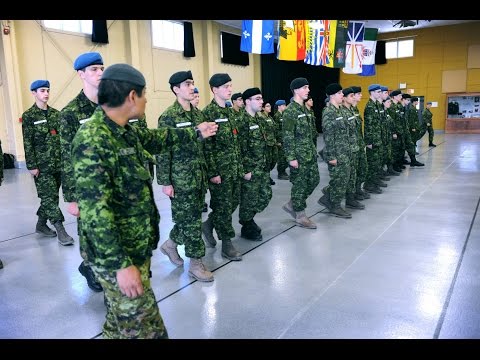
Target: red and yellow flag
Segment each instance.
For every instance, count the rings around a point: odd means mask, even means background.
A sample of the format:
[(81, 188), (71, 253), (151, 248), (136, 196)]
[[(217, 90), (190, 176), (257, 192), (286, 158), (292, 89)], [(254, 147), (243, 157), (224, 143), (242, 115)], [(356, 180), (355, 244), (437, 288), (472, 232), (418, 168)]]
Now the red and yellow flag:
[(277, 51), (277, 58), (280, 60), (293, 61), (304, 60), (306, 55), (306, 35), (305, 24), (306, 20), (279, 20), (279, 27), (278, 31), (279, 37)]

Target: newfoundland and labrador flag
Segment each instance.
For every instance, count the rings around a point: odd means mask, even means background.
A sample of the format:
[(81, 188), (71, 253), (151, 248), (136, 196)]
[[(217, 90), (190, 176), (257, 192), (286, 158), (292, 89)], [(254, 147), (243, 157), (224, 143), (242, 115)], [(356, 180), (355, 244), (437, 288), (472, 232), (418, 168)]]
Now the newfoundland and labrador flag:
[(376, 74), (375, 67), (375, 57), (377, 37), (378, 29), (374, 28), (365, 28), (362, 55), (363, 53), (362, 64), (362, 72), (358, 75), (365, 76), (372, 76)]
[(348, 27), (348, 37), (346, 47), (345, 67), (343, 68), (343, 72), (349, 74), (358, 74), (362, 72), (363, 45), (365, 29), (365, 22), (354, 21), (350, 21)]
[(242, 30), (240, 50), (248, 53), (265, 54), (274, 53), (274, 20), (242, 20)]

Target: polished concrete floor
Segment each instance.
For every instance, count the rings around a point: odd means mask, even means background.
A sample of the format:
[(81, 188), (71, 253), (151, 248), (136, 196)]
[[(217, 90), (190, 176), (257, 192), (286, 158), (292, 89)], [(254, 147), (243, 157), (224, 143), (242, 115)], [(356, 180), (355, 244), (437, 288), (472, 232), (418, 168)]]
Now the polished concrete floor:
[[(214, 271), (215, 281), (209, 284), (195, 281), (187, 275), (188, 260), (184, 267), (175, 268), (160, 251), (156, 250), (152, 260), (152, 283), (170, 338), (177, 339), (267, 339), (312, 338), (319, 339), (480, 338), (480, 221), (477, 216), (480, 194), (480, 135), (452, 135), (436, 134), (437, 148), (428, 148), (425, 137), (419, 145), (419, 160), (427, 165), (423, 168), (408, 168), (398, 177), (393, 177), (384, 192), (364, 201), (366, 210), (352, 210), (352, 220), (328, 216), (317, 203), (322, 188), (329, 180), (326, 164), (319, 163), (321, 177), (320, 184), (308, 201), (307, 215), (319, 225), (315, 231), (297, 227), (280, 206), (288, 200), (291, 184), (287, 181), (278, 181), (273, 187), (273, 198), (267, 209), (258, 215), (257, 223), (263, 228), (264, 242), (252, 242), (241, 238), (237, 211), (234, 215), (237, 236), (233, 241), (244, 255), (240, 262), (227, 261), (220, 256), (220, 244), (214, 249), (207, 249), (205, 264)], [(39, 203), (32, 178), (25, 169), (5, 170), (5, 182), (0, 188), (0, 255), (5, 267), (0, 272), (0, 338), (45, 339), (71, 338), (82, 339), (100, 338), (105, 314), (102, 293), (93, 293), (77, 270), (81, 260), (78, 245), (63, 247), (53, 238), (45, 238), (35, 233), (36, 210)], [(169, 201), (155, 184), (156, 200), (161, 213), (161, 242), (166, 239), (172, 226)], [(76, 220), (65, 212), (67, 231), (77, 240)]]

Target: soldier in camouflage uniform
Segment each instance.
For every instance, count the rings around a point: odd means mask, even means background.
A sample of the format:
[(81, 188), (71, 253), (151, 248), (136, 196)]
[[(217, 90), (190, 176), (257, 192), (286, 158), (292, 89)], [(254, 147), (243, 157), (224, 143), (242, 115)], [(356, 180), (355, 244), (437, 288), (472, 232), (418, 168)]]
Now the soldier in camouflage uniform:
[(393, 141), (397, 140), (398, 136), (396, 132), (394, 120), (389, 111), (393, 104), (393, 102), (387, 91), (387, 95), (383, 98), (384, 114), (384, 118), (386, 129), (386, 144), (385, 163), (387, 167), (386, 176), (399, 176), (400, 172), (395, 171), (393, 168)]
[(241, 180), (244, 174), (240, 152), (238, 126), (235, 121), (236, 114), (233, 109), (225, 106), (227, 100), (231, 99), (232, 89), (232, 82), (230, 76), (225, 73), (217, 73), (212, 76), (209, 81), (210, 88), (214, 96), (211, 102), (202, 111), (207, 121), (213, 121), (218, 124), (218, 131), (216, 136), (206, 140), (204, 149), (207, 166), (207, 176), (209, 189), (211, 197), (209, 207), (213, 210), (209, 214), (208, 218), (202, 225), (202, 229), (207, 245), (213, 247), (217, 244), (213, 234), (213, 228), (217, 233), (218, 237), (222, 242), (222, 256), (231, 260), (238, 261), (242, 260), (242, 255), (234, 246), (231, 239), (235, 237), (235, 231), (232, 225), (232, 215), (240, 201), (240, 194)]
[[(47, 104), (49, 99), (50, 85), (49, 80), (37, 80), (31, 83), (30, 89), (35, 101), (33, 105), (22, 114), (22, 128), (25, 156), (27, 169), (33, 176), (38, 196), (40, 200), (40, 206), (37, 212), (38, 220), (36, 227), (36, 232), (50, 237), (58, 236), (59, 243), (64, 246), (73, 244), (74, 240), (66, 231), (63, 225), (65, 219), (59, 207), (59, 191), (61, 184), (61, 168), (60, 141), (58, 133), (59, 127), (59, 111)], [(48, 227), (47, 220), (56, 228), (57, 232)]]
[(232, 107), (235, 112), (240, 112), (244, 111), (244, 101), (242, 97), (242, 93), (234, 93), (231, 98), (232, 103)]
[(283, 113), (283, 142), (286, 158), (289, 164), (290, 172), (290, 182), (292, 183), (291, 194), (291, 199), (281, 208), (293, 217), (299, 226), (311, 229), (317, 229), (316, 224), (307, 217), (305, 211), (307, 206), (306, 201), (308, 197), (312, 194), (319, 182), (320, 178), (317, 160), (317, 153), (313, 141), (311, 124), (304, 103), (308, 96), (309, 92), (309, 84), (306, 78), (300, 77), (291, 81), (290, 88), (293, 94), (293, 100)]
[(244, 174), (242, 181), (239, 215), (239, 221), (242, 225), (241, 236), (249, 240), (262, 241), (261, 228), (254, 222), (254, 216), (264, 210), (268, 205), (271, 199), (272, 195), (270, 176), (268, 133), (271, 129), (265, 126), (265, 121), (260, 114), (263, 101), (261, 92), (259, 88), (249, 88), (243, 93), (242, 97), (245, 103), (245, 110), (239, 126), (242, 163)]
[(422, 114), (423, 119), (423, 123), (429, 135), (429, 147), (436, 147), (436, 146), (433, 142), (434, 132), (433, 125), (432, 121), (433, 115), (430, 109), (432, 105), (432, 102), (426, 102), (426, 107)]
[(351, 170), (351, 160), (352, 156), (350, 139), (353, 139), (352, 145), (355, 141), (355, 136), (350, 134), (351, 128), (347, 121), (345, 111), (342, 107), (343, 94), (342, 87), (337, 83), (332, 83), (327, 86), (325, 90), (327, 95), (330, 96), (330, 105), (323, 110), (322, 117), (322, 129), (325, 142), (324, 157), (327, 163), (330, 176), (330, 180), (328, 185), (322, 189), (323, 195), (318, 201), (319, 204), (325, 206), (333, 216), (345, 218), (351, 218), (351, 214), (341, 207), (341, 203), (346, 194), (349, 182)]
[(403, 107), (401, 104), (402, 94), (400, 90), (394, 90), (389, 94), (392, 100), (392, 104), (387, 111), (393, 120), (393, 125), (394, 133), (397, 137), (392, 139), (392, 153), (393, 169), (398, 172), (401, 172), (405, 167), (403, 164), (404, 155), (405, 151), (405, 140), (403, 112)]
[(115, 64), (104, 71), (99, 87), (98, 98), (99, 106), (90, 119), (77, 132), (72, 143), (72, 163), (74, 170), (75, 189), (82, 222), (80, 239), (85, 255), (103, 288), (109, 305), (103, 329), (103, 338), (168, 338), (168, 333), (163, 322), (150, 281), (150, 268), (152, 252), (157, 247), (159, 239), (159, 214), (154, 200), (150, 175), (144, 164), (148, 154), (162, 153), (165, 147), (170, 147), (176, 144), (197, 141), (197, 136), (206, 137), (215, 134), (216, 124), (201, 123), (197, 128), (173, 129), (169, 128), (155, 129), (134, 128), (127, 123), (130, 118), (140, 118), (144, 115), (146, 102), (145, 79), (139, 71), (126, 64)]
[[(405, 142), (405, 148), (410, 158), (410, 167), (414, 167), (418, 166), (419, 167), (424, 166), (424, 164), (416, 160), (416, 152), (415, 139), (412, 137), (410, 129), (410, 112), (412, 109), (410, 105), (410, 100), (412, 97), (408, 94), (402, 94), (402, 102), (404, 114), (404, 118), (403, 122), (404, 126)], [(417, 121), (418, 123), (418, 115), (414, 115), (417, 116)]]
[[(175, 266), (182, 266), (185, 261), (178, 255), (177, 245), (185, 245), (185, 255), (190, 258), (189, 275), (200, 281), (209, 282), (214, 280), (213, 274), (202, 264), (202, 259), (205, 255), (205, 245), (202, 239), (202, 213), (207, 187), (206, 166), (202, 143), (195, 139), (189, 142), (182, 142), (165, 149), (162, 153), (157, 155), (157, 183), (162, 186), (163, 193), (169, 197), (171, 201), (172, 218), (174, 225), (167, 240), (161, 245), (160, 249), (170, 260)], [(194, 81), (191, 71), (181, 71), (173, 74), (169, 80), (170, 88), (176, 97), (176, 101), (162, 113), (158, 120), (158, 128), (192, 128), (205, 121), (202, 112), (191, 104), (194, 96)]]
[[(143, 117), (139, 119), (130, 119), (129, 122), (130, 125), (136, 127), (140, 127), (145, 129), (148, 128), (147, 122), (146, 120), (146, 116)], [(155, 162), (155, 159), (152, 155), (151, 159), (150, 157), (145, 164), (145, 166), (149, 171), (151, 176), (151, 180), (152, 182), (155, 174), (154, 171)]]
[(354, 104), (352, 107), (355, 118), (356, 130), (359, 150), (357, 154), (358, 155), (356, 173), (356, 177), (355, 186), (356, 190), (355, 195), (355, 199), (359, 200), (370, 199), (370, 194), (362, 189), (362, 185), (365, 181), (368, 170), (366, 155), (366, 148), (364, 140), (363, 129), (363, 120), (360, 114), (359, 110), (357, 106), (361, 100), (362, 96), (361, 87), (357, 86), (352, 86), (354, 97)]
[[(269, 168), (269, 172), (275, 168), (277, 160), (278, 154), (278, 149), (276, 137), (276, 126), (274, 121), (271, 115), (271, 104), (265, 101), (260, 112), (262, 123), (265, 129), (265, 134), (267, 142), (267, 167)], [(271, 185), (275, 185), (275, 181), (269, 176), (269, 180)], [(246, 99), (243, 100), (246, 101)]]
[[(71, 160), (71, 144), (76, 133), (81, 125), (87, 122), (96, 109), (98, 101), (98, 87), (104, 67), (102, 58), (100, 54), (96, 52), (90, 52), (79, 55), (74, 62), (74, 68), (82, 81), (83, 87), (79, 94), (62, 109), (60, 115), (60, 137), (62, 164), (62, 187), (64, 199), (67, 204), (67, 211), (77, 217), (77, 225), (79, 237), (81, 234), (81, 228), (82, 222), (79, 217), (78, 206), (75, 191), (75, 183), (73, 175), (73, 168)], [(88, 262), (83, 260), (78, 269), (81, 274), (86, 278), (89, 288), (96, 292), (102, 292), (102, 287), (96, 280), (93, 272), (89, 266)], [(85, 260), (85, 254), (82, 248), (82, 242), (80, 238), (80, 253)]]
[(274, 120), (276, 128), (276, 138), (278, 150), (277, 161), (277, 176), (279, 180), (289, 180), (289, 176), (286, 172), (287, 166), (288, 168), (288, 163), (286, 159), (284, 150), (283, 145), (283, 113), (286, 108), (286, 104), (285, 100), (277, 100), (275, 104), (276, 110), (277, 110), (274, 115)]

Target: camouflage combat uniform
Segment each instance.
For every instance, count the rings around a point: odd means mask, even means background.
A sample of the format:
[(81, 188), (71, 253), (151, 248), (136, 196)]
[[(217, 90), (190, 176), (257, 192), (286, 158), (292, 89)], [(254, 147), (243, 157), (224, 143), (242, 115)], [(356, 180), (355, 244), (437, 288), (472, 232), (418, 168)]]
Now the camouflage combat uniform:
[(404, 128), (403, 109), (402, 105), (398, 102), (399, 103), (392, 102), (392, 104), (387, 111), (391, 117), (393, 121), (393, 125), (394, 133), (397, 134), (397, 139), (392, 139), (392, 160), (395, 168), (401, 170), (402, 162), (404, 157), (405, 149), (405, 137)]
[(276, 138), (276, 126), (272, 117), (263, 112), (260, 112), (260, 116), (259, 125), (263, 126), (267, 147), (266, 152), (267, 150), (267, 167), (269, 172), (274, 169), (277, 161), (278, 154), (278, 150)]
[(422, 135), (422, 137), (426, 130), (428, 133), (429, 144), (433, 143), (434, 132), (432, 120), (433, 116), (432, 112), (427, 108), (425, 108), (422, 114), (424, 131)]
[(34, 178), (37, 194), (40, 199), (40, 206), (36, 214), (39, 218), (49, 220), (53, 224), (59, 221), (63, 223), (64, 217), (59, 207), (59, 191), (61, 184), (61, 161), (59, 127), (59, 116), (60, 112), (54, 108), (48, 106), (46, 111), (42, 110), (35, 103), (34, 105), (22, 114), (22, 129), (26, 164), (27, 170), (39, 169), (39, 175)]
[(361, 194), (361, 184), (366, 181), (368, 170), (366, 155), (365, 143), (364, 139), (362, 123), (363, 121), (357, 106), (354, 106), (353, 110), (355, 117), (356, 130), (357, 134), (357, 138), (359, 150), (357, 154), (358, 158), (357, 162), (356, 175), (356, 192)]
[(407, 114), (408, 114), (407, 120), (412, 142), (416, 147), (416, 142), (420, 139), (421, 129), (418, 116), (418, 111), (415, 106), (411, 103), (408, 106), (408, 110)]
[[(322, 115), (322, 125), (325, 144), (324, 153), (324, 158), (327, 163), (330, 176), (329, 184), (324, 188), (324, 192), (329, 195), (330, 201), (332, 205), (332, 209), (340, 207), (341, 202), (345, 197), (349, 183), (351, 171), (352, 148), (351, 139), (355, 140), (355, 137), (350, 134), (350, 126), (346, 117), (345, 110), (332, 105), (325, 108)], [(337, 159), (337, 164), (333, 165), (327, 162)]]
[[(165, 148), (157, 157), (157, 184), (162, 185), (172, 185), (174, 189), (174, 196), (171, 200), (172, 216), (174, 226), (169, 235), (170, 239), (178, 245), (185, 245), (185, 255), (190, 258), (202, 258), (205, 254), (205, 245), (201, 236), (202, 214), (207, 187), (206, 168), (202, 142), (195, 140), (175, 144), (171, 147)], [(166, 109), (158, 119), (158, 128), (193, 128), (204, 120), (202, 112), (192, 106), (190, 111), (185, 111), (177, 100), (173, 105)]]
[(266, 128), (261, 124), (265, 121), (260, 114), (256, 114), (253, 118), (249, 113), (245, 111), (240, 128), (240, 135), (241, 155), (243, 162), (243, 170), (245, 174), (252, 172), (251, 180), (242, 179), (240, 208), (239, 211), (239, 219), (241, 224), (247, 223), (254, 218), (254, 215), (264, 210), (268, 205), (272, 197), (272, 192), (270, 182), (270, 172), (268, 148), (268, 136), (267, 132), (272, 130), (270, 128)]
[(372, 149), (367, 147), (366, 151), (368, 168), (367, 178), (365, 182), (369, 187), (377, 183), (378, 183), (378, 175), (380, 172), (382, 165), (383, 145), (381, 135), (382, 135), (381, 126), (381, 120), (377, 104), (377, 102), (369, 98), (364, 111), (364, 119), (365, 123), (364, 134), (364, 140), (366, 145), (372, 145)]
[(281, 144), (278, 146), (277, 161), (277, 169), (278, 175), (285, 174), (288, 167), (288, 163), (286, 159), (283, 144), (283, 112), (277, 111), (274, 116), (274, 118), (276, 129), (276, 138), (277, 144)]
[(286, 158), (288, 162), (294, 160), (298, 160), (298, 168), (294, 168), (290, 166), (290, 182), (292, 183), (291, 196), (293, 210), (296, 212), (301, 212), (307, 207), (306, 200), (313, 192), (319, 183), (320, 179), (317, 160), (317, 154), (312, 137), (313, 132), (306, 108), (294, 101), (290, 103), (283, 113), (283, 142)]
[(240, 197), (241, 178), (243, 178), (244, 173), (241, 159), (238, 129), (235, 119), (237, 113), (232, 108), (220, 107), (213, 98), (211, 103), (205, 107), (202, 111), (206, 121), (214, 122), (219, 126), (216, 135), (205, 140), (205, 144), (204, 151), (207, 164), (207, 179), (209, 180), (214, 177), (221, 176), (221, 184), (215, 184), (210, 181), (208, 183), (211, 197), (210, 202), (210, 207), (212, 211), (209, 216), (220, 240), (229, 240), (235, 237), (235, 231), (232, 225), (232, 214), (239, 205)]
[[(134, 128), (127, 124), (124, 128), (110, 120), (99, 106), (92, 116), (91, 120), (79, 129), (72, 143), (72, 158), (76, 195), (82, 217), (82, 223), (80, 241), (86, 258), (90, 263), (105, 292), (105, 296), (109, 304), (103, 334), (104, 338), (164, 338), (168, 337), (149, 279), (151, 252), (158, 247), (160, 217), (154, 200), (150, 175), (144, 165), (150, 153), (161, 153), (165, 147), (181, 142), (189, 142), (197, 138), (193, 129), (178, 130), (166, 129), (148, 129)], [(116, 279), (116, 271), (134, 265), (140, 270), (144, 291), (143, 295), (133, 299), (121, 294)]]
[(309, 118), (312, 128), (312, 139), (314, 144), (315, 150), (317, 147), (317, 138), (318, 134), (316, 126), (316, 118), (313, 109), (308, 109), (306, 106), (306, 111), (307, 115)]

